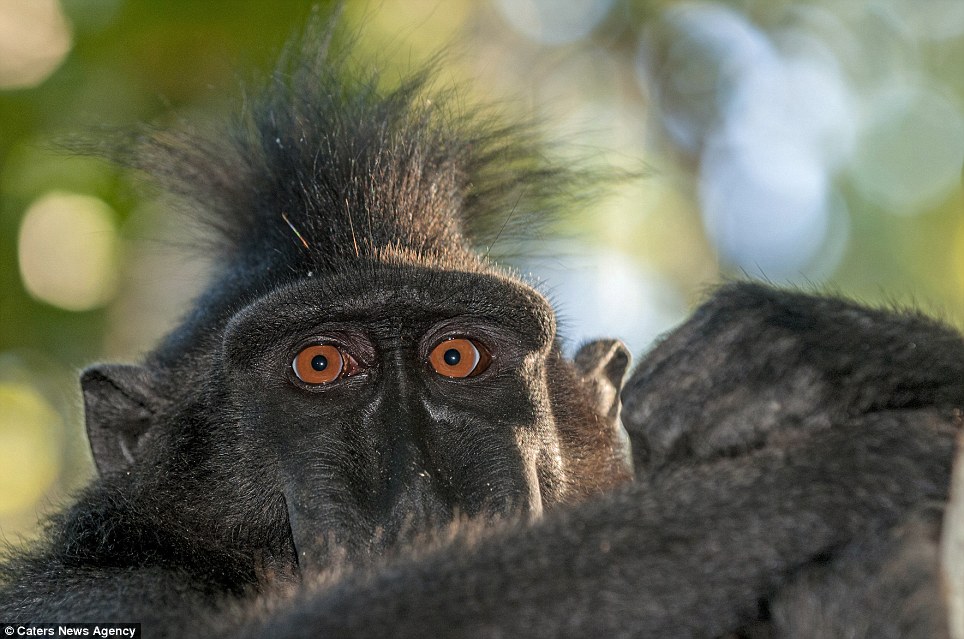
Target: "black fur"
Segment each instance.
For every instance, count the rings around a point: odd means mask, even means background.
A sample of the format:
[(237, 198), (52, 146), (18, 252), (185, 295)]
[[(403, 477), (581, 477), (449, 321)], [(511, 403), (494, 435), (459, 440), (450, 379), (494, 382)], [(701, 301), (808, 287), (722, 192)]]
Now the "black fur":
[(624, 389), (623, 418), (632, 436), (643, 443), (634, 449), (637, 468), (656, 467), (680, 457), (708, 458), (739, 453), (800, 432), (816, 432), (871, 413), (933, 407), (949, 411), (961, 407), (964, 391), (961, 374), (960, 333), (916, 312), (872, 309), (839, 299), (788, 291), (777, 292), (760, 285), (746, 283), (727, 286), (694, 313), (688, 324), (666, 337), (638, 367)]
[[(352, 79), (346, 59), (308, 51), (287, 56), (266, 90), (234, 124), (209, 134), (156, 132), (125, 161), (150, 172), (214, 228), (219, 268), (185, 321), (140, 366), (96, 365), (82, 375), (88, 431), (100, 475), (69, 509), (51, 519), (43, 543), (11, 554), (0, 572), (0, 621), (141, 621), (148, 637), (339, 637), (830, 636), (835, 632), (928, 638), (945, 629), (942, 604), (913, 606), (912, 596), (932, 597), (937, 569), (925, 562), (903, 575), (907, 557), (926, 556), (936, 533), (919, 521), (930, 505), (944, 503), (964, 395), (964, 342), (958, 333), (926, 318), (748, 284), (725, 286), (640, 364), (621, 395), (637, 478), (630, 483), (629, 451), (620, 422), (619, 391), (630, 357), (615, 340), (589, 344), (570, 362), (561, 356), (552, 309), (539, 293), (488, 258), (482, 229), (496, 231), (518, 210), (523, 221), (554, 203), (573, 173), (545, 161), (525, 128), (504, 127), (479, 112), (458, 114), (451, 97), (429, 91), (430, 72), (419, 73), (386, 92), (375, 74)], [(491, 365), (479, 376), (456, 382), (434, 374), (426, 363), (432, 347), (451, 336), (473, 337), (492, 351)], [(335, 344), (357, 360), (357, 373), (325, 386), (307, 387), (290, 369), (299, 348), (316, 343)]]

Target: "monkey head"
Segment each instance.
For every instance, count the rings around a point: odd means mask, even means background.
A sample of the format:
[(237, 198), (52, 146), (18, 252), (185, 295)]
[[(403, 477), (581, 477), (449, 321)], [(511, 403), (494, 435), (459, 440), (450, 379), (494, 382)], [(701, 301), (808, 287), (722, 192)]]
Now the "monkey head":
[(457, 118), (427, 93), (422, 75), (383, 95), (370, 79), (346, 85), (337, 65), (312, 64), (274, 83), (253, 105), (245, 121), (221, 135), (154, 134), (140, 162), (216, 228), (219, 247), (214, 277), (181, 325), (139, 366), (94, 366), (83, 374), (87, 426), (95, 461), (108, 486), (123, 495), (112, 502), (136, 503), (137, 492), (168, 495), (173, 506), (154, 532), (167, 553), (176, 552), (178, 534), (210, 539), (211, 549), (296, 557), (298, 566), (322, 565), (334, 546), (353, 557), (377, 555), (405, 540), (460, 518), (536, 516), (544, 509), (603, 490), (629, 478), (631, 469), (618, 411), (619, 390), (630, 359), (625, 347), (613, 340), (587, 345), (572, 362), (562, 356), (552, 308), (541, 294), (475, 248), (472, 229), (488, 216), (512, 216), (513, 207), (539, 208), (563, 172), (552, 168), (512, 130), (493, 126), (489, 119)]

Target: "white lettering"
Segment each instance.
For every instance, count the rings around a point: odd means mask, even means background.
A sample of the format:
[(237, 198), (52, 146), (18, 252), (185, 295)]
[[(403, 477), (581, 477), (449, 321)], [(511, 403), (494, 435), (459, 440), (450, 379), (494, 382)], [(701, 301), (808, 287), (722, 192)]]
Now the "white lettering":
[(134, 628), (110, 628), (95, 626), (93, 634), (94, 636), (107, 637), (113, 637), (117, 636), (128, 637), (133, 637), (135, 633)]

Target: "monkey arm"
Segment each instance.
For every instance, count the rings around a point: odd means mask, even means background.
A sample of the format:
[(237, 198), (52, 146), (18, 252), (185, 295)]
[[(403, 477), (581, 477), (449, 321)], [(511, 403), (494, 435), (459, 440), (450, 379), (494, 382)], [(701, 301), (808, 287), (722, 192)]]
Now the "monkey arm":
[(371, 575), (351, 577), (330, 588), (306, 592), (265, 618), (247, 621), (246, 637), (422, 637), (529, 636), (538, 637), (639, 636), (715, 637), (756, 619), (759, 604), (803, 567), (854, 540), (895, 524), (924, 499), (945, 499), (956, 428), (951, 423), (930, 411), (902, 411), (864, 417), (842, 427), (734, 458), (668, 467), (639, 484), (572, 510), (553, 513), (532, 527), (510, 528), (471, 545), (456, 545), (419, 560), (393, 565)]

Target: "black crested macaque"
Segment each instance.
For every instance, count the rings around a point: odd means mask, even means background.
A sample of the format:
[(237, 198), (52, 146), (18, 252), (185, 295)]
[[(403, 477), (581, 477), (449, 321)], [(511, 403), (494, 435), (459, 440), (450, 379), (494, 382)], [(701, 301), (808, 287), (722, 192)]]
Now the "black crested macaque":
[(623, 389), (630, 354), (614, 339), (588, 344), (570, 361), (561, 356), (552, 308), (537, 291), (488, 258), (486, 232), (501, 234), (506, 218), (530, 221), (559, 204), (563, 185), (580, 182), (579, 173), (547, 161), (527, 129), (501, 126), (483, 111), (457, 114), (451, 99), (429, 89), (430, 73), (418, 73), (387, 92), (373, 74), (348, 83), (344, 59), (315, 52), (311, 40), (285, 60), (263, 93), (247, 100), (245, 113), (218, 132), (155, 132), (121, 160), (148, 172), (212, 227), (219, 261), (216, 274), (187, 317), (140, 365), (98, 365), (81, 375), (88, 434), (99, 475), (71, 507), (51, 519), (42, 543), (9, 552), (0, 572), (0, 622), (138, 621), (147, 637), (832, 637), (939, 637), (947, 633), (934, 548), (964, 404), (964, 339), (951, 329), (916, 314), (870, 310), (851, 303), (748, 284), (726, 285), (641, 362)]

